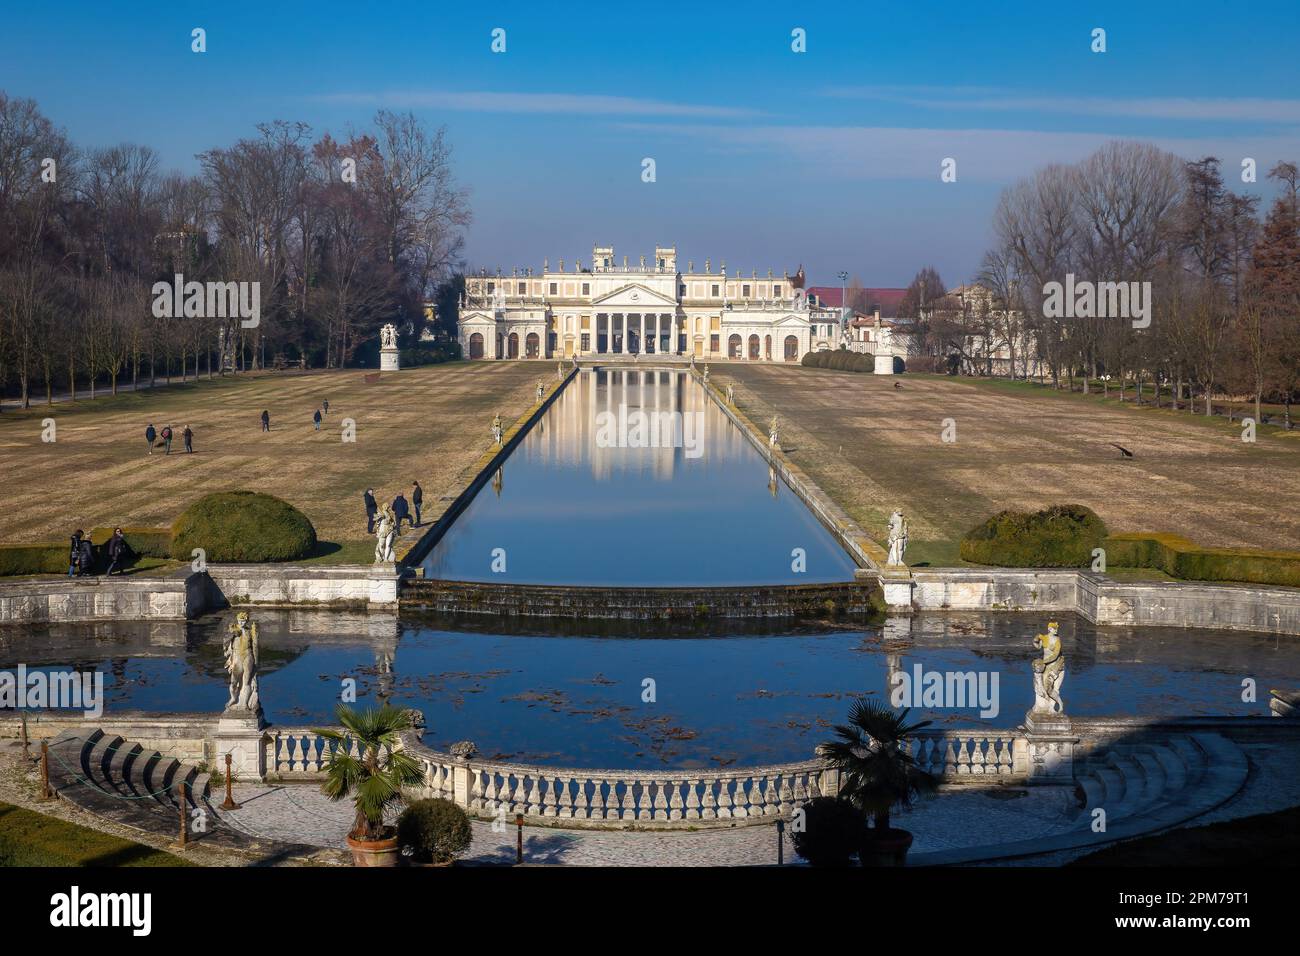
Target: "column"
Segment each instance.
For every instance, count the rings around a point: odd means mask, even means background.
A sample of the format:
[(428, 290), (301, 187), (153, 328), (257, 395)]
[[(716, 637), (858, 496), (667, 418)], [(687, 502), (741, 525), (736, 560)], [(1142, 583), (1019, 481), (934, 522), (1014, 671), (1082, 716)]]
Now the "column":
[(620, 313), (616, 315), (619, 320), (620, 330), (620, 337), (618, 347), (614, 350), (618, 354), (623, 354), (626, 349), (626, 313)]
[(646, 314), (642, 313), (638, 315), (639, 325), (638, 352), (642, 354), (646, 352), (645, 342), (646, 336)]

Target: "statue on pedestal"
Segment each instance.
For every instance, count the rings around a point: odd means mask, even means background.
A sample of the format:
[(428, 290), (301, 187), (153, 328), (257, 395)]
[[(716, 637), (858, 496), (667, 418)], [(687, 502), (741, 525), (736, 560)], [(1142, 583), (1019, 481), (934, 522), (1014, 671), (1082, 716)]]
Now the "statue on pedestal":
[(897, 509), (890, 515), (887, 541), (888, 547), (887, 566), (903, 566), (905, 552), (908, 541), (908, 525), (902, 511)]
[(544, 383), (539, 380), (536, 389), (536, 397), (538, 402), (541, 402), (545, 393)]
[(1048, 634), (1038, 634), (1034, 639), (1034, 648), (1042, 650), (1042, 658), (1033, 660), (1033, 685), (1035, 698), (1033, 712), (1059, 715), (1064, 713), (1064, 705), (1060, 695), (1060, 688), (1063, 681), (1065, 668), (1061, 643), (1058, 633), (1058, 622), (1048, 622)]
[(727, 387), (726, 401), (728, 405), (734, 405), (734, 384), (729, 383)]
[(259, 647), (258, 626), (250, 620), (248, 611), (239, 611), (234, 622), (229, 628), (229, 635), (223, 645), (225, 665), (229, 675), (229, 697), (225, 710), (257, 714), (260, 710), (257, 674)]
[(778, 427), (779, 422), (777, 417), (774, 415), (769, 424), (769, 448), (776, 448), (778, 445), (778, 440), (779, 436)]
[(497, 446), (501, 446), (503, 434), (503, 423), (499, 412), (494, 418), (491, 426), (491, 430), (494, 442)]
[(396, 348), (396, 327), (390, 323), (384, 325), (381, 329), (381, 348)]
[(703, 383), (707, 386), (709, 378), (709, 367), (707, 362), (704, 367), (703, 374)]
[(394, 541), (397, 533), (396, 524), (396, 519), (390, 504), (385, 504), (377, 514), (375, 528), (376, 539), (375, 560), (376, 564), (395, 562), (394, 549)]

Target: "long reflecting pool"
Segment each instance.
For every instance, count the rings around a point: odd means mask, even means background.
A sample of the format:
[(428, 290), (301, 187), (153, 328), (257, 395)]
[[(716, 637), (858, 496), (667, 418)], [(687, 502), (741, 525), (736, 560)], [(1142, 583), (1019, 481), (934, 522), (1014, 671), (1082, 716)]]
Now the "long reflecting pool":
[[(998, 676), (998, 713), (987, 720), (993, 728), (1017, 725), (1032, 702), (1029, 674), (1032, 636), (1046, 624), (1040, 615), (918, 615), (907, 635), (870, 629), (768, 633), (721, 629), (720, 636), (629, 636), (628, 630), (501, 634), (449, 622), (321, 612), (257, 611), (263, 645), (261, 687), (268, 721), (290, 727), (331, 725), (343, 678), (355, 678), (363, 706), (385, 695), (396, 704), (420, 708), (427, 717), (426, 743), (440, 748), (470, 738), (486, 756), (591, 768), (715, 767), (807, 759), (845, 714), (849, 697), (862, 693), (885, 699), (890, 670), (967, 671)], [(1069, 713), (1077, 715), (1267, 715), (1267, 687), (1292, 684), (1300, 669), (1300, 643), (1290, 638), (1176, 629), (1100, 629), (1068, 615), (1060, 620), (1068, 670), (1062, 692)], [(227, 698), (221, 643), (231, 615), (222, 613), (185, 625), (109, 624), (0, 629), (0, 664), (4, 669), (78, 666), (104, 671), (108, 711), (126, 709), (218, 712)], [(976, 725), (976, 709), (919, 708), (920, 714), (943, 724)], [(1249, 676), (1261, 690), (1258, 703), (1242, 702), (1242, 681)], [(654, 702), (643, 701), (645, 679), (654, 680)]]
[(632, 586), (709, 586), (851, 581), (855, 564), (795, 494), (774, 475), (766, 461), (684, 370), (604, 369), (581, 371), (513, 452), (493, 481), (484, 486), (424, 562), (426, 577), (535, 584)]

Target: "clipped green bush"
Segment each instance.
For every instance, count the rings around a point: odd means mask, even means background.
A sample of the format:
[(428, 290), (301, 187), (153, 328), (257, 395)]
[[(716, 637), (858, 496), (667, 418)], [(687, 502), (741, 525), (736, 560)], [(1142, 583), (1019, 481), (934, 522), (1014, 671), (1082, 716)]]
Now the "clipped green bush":
[(195, 548), (203, 548), (208, 562), (249, 562), (253, 563), (291, 561), (311, 555), (316, 550), (317, 538), (313, 525), (303, 513), (289, 503), (271, 495), (248, 491), (232, 491), (209, 494), (190, 505), (176, 520), (172, 527), (171, 556), (179, 560), (189, 561)]
[(31, 544), (10, 544), (0, 545), (0, 576), (15, 576), (54, 573), (66, 573), (68, 566), (69, 546), (65, 544), (41, 543)]
[(960, 543), (960, 558), (971, 563), (1009, 567), (1080, 567), (1091, 565), (1093, 549), (1100, 547), (1107, 534), (1106, 525), (1096, 513), (1081, 504), (1056, 505), (1033, 513), (1007, 510), (994, 515), (968, 532)]
[(472, 832), (469, 820), (464, 810), (451, 801), (442, 798), (416, 800), (399, 815), (397, 822), (398, 847), (414, 862), (448, 864), (459, 854), (468, 849), (472, 841)]
[(792, 829), (791, 836), (796, 853), (813, 866), (822, 867), (847, 866), (858, 852), (867, 832), (865, 814), (846, 800), (834, 797), (823, 796), (814, 798), (802, 805), (804, 826), (801, 830)]
[(1108, 536), (1103, 542), (1108, 566), (1152, 568), (1183, 580), (1244, 582), (1258, 584), (1300, 587), (1300, 552), (1254, 549), (1206, 548), (1178, 535), (1151, 533), (1132, 533)]
[(824, 368), (833, 370), (859, 372), (874, 372), (874, 357), (870, 354), (839, 349), (833, 350), (811, 351), (803, 356), (801, 363), (804, 367)]
[[(135, 555), (140, 557), (171, 558), (172, 528), (164, 528), (129, 526), (121, 526), (128, 546)], [(97, 549), (102, 549), (112, 537), (114, 528), (108, 527), (97, 527), (90, 530), (90, 539)]]

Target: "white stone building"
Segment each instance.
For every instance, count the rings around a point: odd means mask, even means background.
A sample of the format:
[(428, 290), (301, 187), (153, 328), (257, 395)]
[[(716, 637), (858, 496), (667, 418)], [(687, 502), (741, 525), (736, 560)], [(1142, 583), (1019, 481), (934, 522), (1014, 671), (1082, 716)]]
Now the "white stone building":
[(459, 317), (459, 340), (466, 359), (538, 358), (630, 354), (694, 355), (700, 361), (723, 360), (797, 362), (810, 350), (810, 313), (801, 275), (728, 272), (725, 262), (715, 271), (707, 258), (701, 271), (691, 262), (681, 271), (674, 246), (657, 248), (650, 264), (643, 255), (638, 264), (616, 264), (613, 247), (597, 247), (587, 268), (579, 260), (567, 271), (563, 259), (553, 271), (546, 260), (541, 271), (468, 275)]

